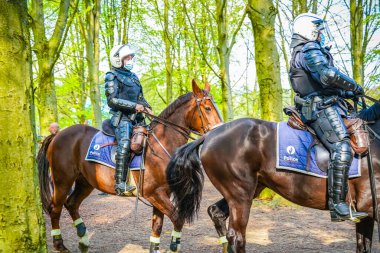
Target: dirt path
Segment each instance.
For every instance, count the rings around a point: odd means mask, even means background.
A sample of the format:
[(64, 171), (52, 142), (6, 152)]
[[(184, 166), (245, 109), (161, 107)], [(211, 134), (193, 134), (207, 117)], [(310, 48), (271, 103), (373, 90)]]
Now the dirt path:
[[(330, 223), (328, 212), (306, 208), (282, 207), (273, 208), (256, 203), (252, 206), (247, 232), (247, 252), (274, 253), (329, 252), (333, 253), (340, 252), (356, 252), (355, 226), (348, 222)], [(134, 225), (134, 213), (135, 199), (112, 196), (98, 196), (99, 191), (95, 190), (84, 202), (81, 207), (81, 214), (89, 232), (91, 245), (89, 252), (110, 253), (122, 253), (131, 252), (135, 253), (148, 252), (152, 209), (139, 202), (138, 217)], [(182, 252), (192, 252), (201, 253), (220, 252), (220, 247), (217, 242), (217, 235), (209, 218), (206, 210), (209, 205), (220, 199), (220, 194), (206, 181), (199, 218), (192, 226), (186, 225), (183, 231)], [(66, 210), (62, 213), (61, 226), (62, 234), (66, 247), (73, 252), (78, 252), (76, 230), (71, 226), (72, 222)], [(161, 240), (161, 253), (168, 252), (172, 224), (166, 217)], [(46, 215), (49, 252), (52, 252), (52, 241), (50, 236), (50, 220)], [(380, 253), (380, 244), (376, 241), (373, 249), (374, 253)], [(376, 230), (373, 238), (377, 240)]]

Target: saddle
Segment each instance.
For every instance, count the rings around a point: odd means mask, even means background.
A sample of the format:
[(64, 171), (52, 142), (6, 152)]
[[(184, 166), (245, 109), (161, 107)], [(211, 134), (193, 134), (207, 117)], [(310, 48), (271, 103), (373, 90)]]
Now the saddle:
[[(131, 151), (135, 154), (140, 154), (143, 150), (145, 146), (145, 140), (147, 139), (144, 137), (148, 135), (148, 131), (146, 127), (144, 126), (138, 125), (133, 127), (132, 131), (132, 135), (130, 147)], [(115, 137), (114, 127), (112, 126), (110, 118), (106, 120), (104, 120), (102, 124), (101, 131), (106, 135)], [(116, 143), (112, 143), (112, 145), (116, 145), (118, 143), (114, 142)]]
[[(368, 152), (369, 141), (368, 132), (364, 128), (364, 124), (365, 124), (363, 120), (359, 118), (354, 118), (350, 119), (344, 118), (343, 120), (346, 127), (350, 136), (350, 140), (351, 146), (354, 152), (359, 155), (363, 155)], [(290, 117), (287, 123), (292, 128), (300, 130), (309, 131), (314, 137), (314, 141), (312, 145), (316, 145), (319, 142), (313, 129), (304, 124), (301, 118), (300, 114), (295, 107), (288, 106), (284, 108), (284, 113)]]

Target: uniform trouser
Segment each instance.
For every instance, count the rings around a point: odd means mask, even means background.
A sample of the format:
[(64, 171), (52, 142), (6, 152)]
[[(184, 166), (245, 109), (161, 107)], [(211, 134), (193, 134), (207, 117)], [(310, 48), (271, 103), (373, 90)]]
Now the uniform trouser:
[(330, 152), (330, 162), (328, 170), (328, 184), (329, 206), (330, 210), (334, 210), (334, 205), (345, 201), (348, 190), (348, 173), (352, 160), (352, 152), (348, 133), (341, 116), (335, 107), (331, 106), (322, 110), (317, 113), (317, 119), (309, 124), (315, 131), (319, 139)]
[(126, 119), (122, 119), (117, 127), (116, 126), (115, 132), (115, 136), (118, 143), (115, 160), (116, 160), (116, 172), (115, 174), (116, 184), (118, 184), (126, 180), (127, 174), (128, 176), (128, 171), (125, 171), (125, 166), (129, 159), (130, 155), (130, 137), (132, 133), (132, 123), (128, 120)]

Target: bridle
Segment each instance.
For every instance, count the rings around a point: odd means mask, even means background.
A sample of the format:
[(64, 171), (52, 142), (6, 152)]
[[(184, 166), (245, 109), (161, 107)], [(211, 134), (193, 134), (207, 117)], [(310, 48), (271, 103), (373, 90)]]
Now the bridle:
[[(200, 107), (203, 101), (210, 100), (214, 108), (217, 112), (220, 119), (222, 119), (221, 115), (211, 96), (208, 95), (201, 98), (193, 94), (196, 100), (196, 108), (194, 108), (190, 122), (192, 122), (195, 116), (195, 112), (198, 112), (198, 116), (201, 122), (201, 129), (203, 130), (203, 134), (200, 132), (195, 130), (191, 127), (187, 128), (179, 125), (160, 117), (151, 114), (145, 111), (143, 113), (149, 118), (151, 118), (152, 123), (157, 122), (180, 133), (182, 135), (187, 139), (195, 140), (195, 138), (190, 135), (192, 133), (196, 135), (201, 136), (205, 134), (215, 128), (223, 124), (223, 120), (221, 123), (212, 126), (209, 124), (205, 125), (204, 116)], [(169, 153), (156, 136), (153, 132), (154, 126), (148, 130), (149, 134), (153, 136), (156, 141), (162, 148), (169, 158), (171, 157)], [(189, 125), (191, 124), (186, 124)]]
[[(220, 123), (213, 126), (209, 125), (211, 124), (205, 125), (204, 120), (204, 116), (200, 107), (203, 101), (210, 100), (214, 108), (217, 112), (220, 119), (222, 119), (221, 115), (211, 96), (208, 95), (201, 98), (200, 98), (194, 94), (194, 96), (196, 100), (197, 107), (194, 109), (190, 122), (192, 122), (194, 118), (195, 112), (198, 111), (198, 115), (200, 119), (202, 125), (201, 126), (202, 129), (204, 134), (223, 124), (223, 122)], [(200, 135), (203, 135), (199, 133), (198, 135), (202, 136)]]

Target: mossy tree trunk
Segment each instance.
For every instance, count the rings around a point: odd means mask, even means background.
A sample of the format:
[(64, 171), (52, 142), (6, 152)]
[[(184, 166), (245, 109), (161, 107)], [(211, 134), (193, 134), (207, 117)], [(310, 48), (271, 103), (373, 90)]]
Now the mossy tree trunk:
[(0, 176), (1, 180), (0, 189), (0, 252), (47, 252), (46, 242), (45, 227), (39, 195), (37, 170), (35, 164), (35, 149), (32, 128), (33, 121), (31, 103), (32, 105), (31, 64), (31, 56), (29, 42), (27, 0), (12, 1), (0, 0), (0, 44), (1, 50), (0, 61), (4, 64), (0, 64), (1, 83), (0, 88), (1, 99), (0, 120), (0, 160), (2, 164), (0, 168)]
[(353, 76), (354, 80), (360, 84), (364, 84), (364, 60), (365, 48), (363, 44), (363, 0), (350, 0), (350, 26), (351, 52), (352, 62)]
[(37, 57), (38, 66), (37, 79), (37, 93), (41, 135), (48, 135), (48, 127), (50, 123), (58, 121), (57, 104), (54, 81), (54, 67), (59, 56), (66, 38), (67, 32), (72, 20), (72, 18), (68, 20), (70, 4), (73, 4), (75, 13), (78, 1), (79, 0), (62, 0), (59, 7), (58, 16), (53, 32), (49, 40), (47, 39), (43, 4), (43, 0), (31, 0), (31, 9), (30, 13), (34, 42), (33, 50)]
[(261, 118), (265, 120), (276, 121), (282, 121), (282, 90), (280, 76), (279, 56), (276, 45), (275, 34), (275, 18), (277, 13), (276, 9), (271, 1), (263, 0), (249, 0), (248, 15), (251, 21), (252, 25), (255, 44), (255, 55), (256, 71), (260, 90), (261, 112)]
[(101, 101), (99, 83), (99, 30), (100, 26), (99, 21), (101, 7), (100, 0), (85, 0), (85, 14), (86, 16), (85, 21), (81, 20), (81, 30), (85, 40), (86, 50), (86, 57), (88, 68), (88, 81), (90, 85), (90, 98), (92, 106), (93, 116), (93, 126), (99, 128), (100, 128), (102, 122)]
[(165, 45), (165, 63), (166, 85), (166, 98), (167, 104), (171, 103), (173, 99), (173, 71), (172, 54), (171, 52), (173, 47), (172, 44), (172, 37), (169, 30), (169, 2), (168, 0), (164, 0), (164, 21), (163, 38)]

